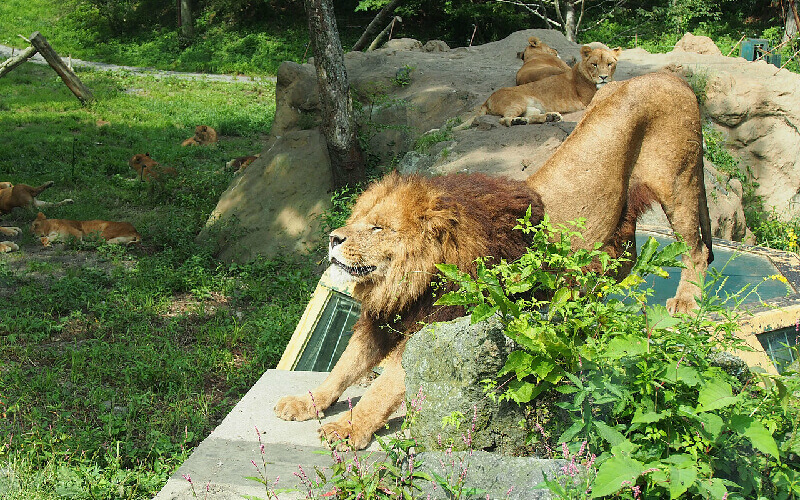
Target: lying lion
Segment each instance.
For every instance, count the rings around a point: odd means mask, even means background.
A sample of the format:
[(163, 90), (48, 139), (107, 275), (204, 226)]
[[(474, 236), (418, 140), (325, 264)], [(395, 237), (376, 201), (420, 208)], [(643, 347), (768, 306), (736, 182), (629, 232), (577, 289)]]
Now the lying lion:
[(558, 75), (567, 72), (571, 69), (563, 60), (558, 57), (558, 52), (539, 39), (538, 37), (533, 36), (528, 39), (528, 46), (521, 52), (516, 55), (523, 60), (523, 64), (516, 74), (516, 85), (520, 85), (541, 80), (550, 76)]
[(543, 123), (561, 120), (561, 114), (585, 109), (599, 88), (611, 81), (616, 68), (617, 60), (622, 48), (609, 49), (595, 48), (585, 45), (581, 49), (582, 60), (569, 71), (527, 84), (499, 89), (488, 98), (473, 117), (454, 129), (459, 130), (470, 127), (476, 117), (488, 114), (501, 116), (500, 123), (507, 126), (534, 123)]
[(60, 202), (47, 202), (36, 199), (42, 192), (53, 185), (54, 181), (49, 181), (37, 187), (21, 184), (15, 185), (9, 182), (0, 182), (0, 214), (5, 214), (9, 213), (15, 208), (19, 208), (34, 207), (38, 208), (59, 206), (64, 204), (73, 203), (73, 199), (65, 199)]
[(163, 167), (157, 162), (150, 157), (149, 153), (140, 153), (133, 156), (129, 161), (129, 165), (137, 174), (139, 181), (160, 181), (164, 176), (169, 177), (173, 177), (177, 175), (176, 169), (172, 167)]
[(107, 241), (108, 243), (129, 245), (141, 242), (141, 236), (130, 223), (99, 220), (80, 221), (65, 219), (47, 219), (43, 213), (39, 212), (30, 229), (34, 235), (39, 237), (43, 246), (50, 246), (52, 242), (66, 241), (71, 237), (81, 240), (85, 237), (93, 235)]
[(260, 157), (260, 153), (255, 155), (241, 156), (226, 162), (226, 169), (235, 170), (235, 173), (238, 174), (244, 172), (251, 163)]
[(212, 144), (217, 142), (217, 132), (211, 127), (204, 125), (198, 125), (196, 127), (194, 136), (188, 138), (182, 142), (181, 146), (191, 146)]
[(361, 194), (346, 225), (330, 233), (329, 260), (340, 277), (355, 284), (353, 295), (363, 306), (347, 347), (324, 383), (309, 393), (281, 398), (274, 409), (283, 420), (309, 420), (338, 400), (343, 391), (382, 362), (384, 370), (351, 411), (320, 428), (320, 434), (336, 447), (364, 448), (402, 402), (405, 394), (402, 354), (409, 335), (420, 329), (420, 324), (452, 319), (464, 313), (460, 309), (434, 307), (434, 294), (430, 283), (438, 263), (452, 263), (475, 274), (475, 259), (486, 255), (514, 260), (524, 252), (526, 244), (520, 232), (512, 229), (530, 204), (535, 222), (546, 212), (555, 224), (585, 218), (584, 237), (574, 243), (587, 249), (599, 241), (605, 250), (619, 257), (634, 240), (637, 217), (655, 202), (662, 206), (674, 230), (690, 247), (675, 296), (666, 303), (671, 313), (692, 311), (700, 291), (696, 283), (712, 259), (710, 224), (703, 178), (701, 120), (696, 97), (687, 84), (673, 74), (654, 73), (602, 87), (575, 129), (549, 160), (524, 183), (497, 178), (459, 174), (432, 178), (388, 176)]

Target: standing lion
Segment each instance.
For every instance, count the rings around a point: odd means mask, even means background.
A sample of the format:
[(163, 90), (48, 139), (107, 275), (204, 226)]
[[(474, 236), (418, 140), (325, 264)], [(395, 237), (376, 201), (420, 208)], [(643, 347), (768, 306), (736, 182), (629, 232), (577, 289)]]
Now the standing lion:
[(308, 393), (280, 399), (274, 410), (284, 420), (309, 420), (335, 403), (344, 391), (381, 362), (384, 369), (351, 411), (322, 426), (319, 432), (333, 447), (363, 449), (404, 400), (405, 388), (401, 358), (408, 336), (419, 329), (421, 320), (428, 323), (452, 319), (464, 313), (463, 309), (435, 307), (431, 282), (438, 263), (454, 264), (474, 274), (477, 257), (517, 259), (527, 248), (521, 232), (512, 229), (530, 205), (534, 224), (546, 212), (554, 224), (585, 218), (584, 240), (575, 242), (588, 248), (599, 241), (610, 254), (620, 256), (633, 240), (638, 217), (653, 203), (660, 203), (674, 230), (690, 247), (675, 297), (666, 303), (671, 312), (687, 312), (696, 307), (697, 281), (712, 259), (710, 225), (703, 178), (700, 111), (694, 93), (679, 77), (665, 73), (654, 73), (605, 86), (598, 93), (574, 131), (543, 166), (523, 183), (499, 178), (459, 174), (433, 178), (389, 176), (363, 192), (345, 226), (330, 233), (329, 260), (341, 279), (355, 283), (353, 296), (362, 303), (362, 310), (346, 349), (323, 384)]

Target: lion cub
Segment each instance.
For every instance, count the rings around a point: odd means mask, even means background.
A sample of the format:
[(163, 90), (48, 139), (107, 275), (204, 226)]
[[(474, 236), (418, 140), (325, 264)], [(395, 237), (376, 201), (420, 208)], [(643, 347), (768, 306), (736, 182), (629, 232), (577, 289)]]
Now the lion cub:
[(141, 242), (141, 236), (130, 223), (99, 220), (80, 221), (64, 219), (47, 219), (43, 213), (39, 212), (36, 219), (31, 226), (31, 230), (34, 235), (39, 237), (43, 246), (47, 246), (56, 241), (65, 241), (71, 236), (81, 241), (84, 236), (95, 235), (112, 244), (122, 244), (129, 245)]
[(163, 167), (157, 162), (150, 157), (149, 153), (140, 154), (133, 155), (129, 161), (129, 165), (137, 174), (140, 181), (160, 180), (162, 176), (173, 176), (177, 175), (176, 169), (172, 167)]
[(198, 125), (195, 130), (195, 135), (183, 141), (181, 145), (184, 146), (207, 145), (217, 142), (217, 132), (211, 127), (204, 125)]

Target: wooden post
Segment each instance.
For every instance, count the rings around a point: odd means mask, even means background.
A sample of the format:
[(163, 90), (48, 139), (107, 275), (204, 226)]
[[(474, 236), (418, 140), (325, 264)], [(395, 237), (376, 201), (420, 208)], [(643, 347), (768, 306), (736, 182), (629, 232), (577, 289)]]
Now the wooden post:
[(31, 46), (23, 50), (19, 55), (10, 58), (1, 64), (0, 65), (0, 77), (2, 77), (9, 72), (35, 55), (37, 51), (35, 47)]
[(73, 71), (68, 68), (42, 35), (37, 31), (32, 34), (30, 38), (31, 45), (41, 54), (48, 63), (57, 73), (72, 92), (83, 103), (94, 100), (94, 97), (90, 90), (85, 86)]

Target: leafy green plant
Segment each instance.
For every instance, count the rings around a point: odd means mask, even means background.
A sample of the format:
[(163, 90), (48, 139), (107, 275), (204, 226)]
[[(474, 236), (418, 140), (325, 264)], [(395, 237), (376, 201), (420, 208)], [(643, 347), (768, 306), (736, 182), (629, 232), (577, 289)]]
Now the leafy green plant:
[(411, 81), (411, 76), (413, 72), (416, 68), (407, 64), (402, 67), (398, 69), (395, 76), (393, 80), (396, 85), (403, 87), (410, 85)]
[[(595, 250), (572, 250), (581, 222), (553, 227), (546, 218), (534, 228), (526, 215), (517, 228), (532, 235), (531, 249), (516, 262), (500, 262), (491, 268), (479, 260), (475, 279), (451, 266), (439, 266), (443, 274), (460, 288), (441, 297), (439, 303), (471, 307), (472, 322), (497, 314), (518, 346), (497, 376), (507, 379), (501, 397), (526, 404), (544, 391), (554, 391), (566, 400), (558, 404), (574, 416), (557, 441), (577, 446), (585, 442), (598, 452), (596, 475), (592, 476), (585, 498), (630, 494), (636, 498), (794, 498), (800, 496), (800, 485), (795, 484), (800, 466), (793, 454), (800, 448), (797, 432), (800, 418), (792, 394), (798, 387), (797, 376), (770, 377), (726, 372), (715, 361), (727, 351), (744, 348), (735, 335), (737, 325), (735, 308), (754, 287), (720, 300), (711, 287), (723, 278), (712, 270), (710, 281), (699, 283), (704, 291), (695, 314), (672, 318), (663, 306), (646, 304), (651, 291), (639, 289), (646, 274), (664, 275), (663, 267), (679, 265), (677, 258), (687, 249), (684, 243), (676, 242), (660, 250), (652, 238), (643, 246), (630, 274), (619, 282), (614, 275), (624, 262)], [(575, 498), (566, 482), (551, 483), (551, 489), (565, 498)], [(487, 381), (488, 388), (497, 390), (497, 381)]]

